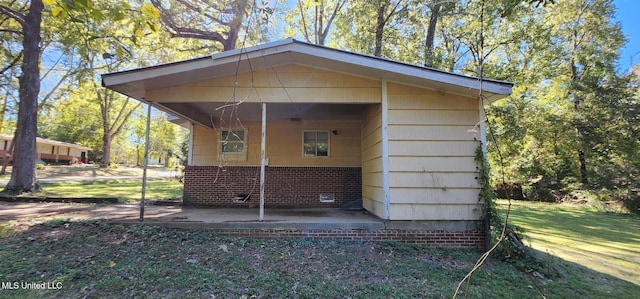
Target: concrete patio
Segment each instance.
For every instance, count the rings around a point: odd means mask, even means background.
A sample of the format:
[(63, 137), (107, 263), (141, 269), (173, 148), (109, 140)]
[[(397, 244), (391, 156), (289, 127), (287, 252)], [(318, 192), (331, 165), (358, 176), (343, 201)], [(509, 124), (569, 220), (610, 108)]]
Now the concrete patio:
[[(153, 224), (161, 224), (171, 227), (212, 229), (285, 229), (326, 230), (338, 229), (343, 230), (370, 230), (393, 229), (416, 230), (463, 230), (472, 228), (448, 221), (429, 222), (417, 221), (385, 221), (369, 213), (365, 210), (347, 210), (331, 208), (279, 209), (265, 209), (264, 221), (258, 221), (259, 213), (258, 208), (207, 208), (154, 205), (145, 205), (144, 223)], [(111, 222), (136, 223), (140, 221), (140, 207), (138, 203), (106, 204), (52, 203), (48, 202), (32, 203), (10, 202), (0, 202), (0, 221), (5, 221), (17, 219), (30, 219), (34, 221), (47, 221), (53, 219), (87, 220), (94, 219), (104, 219)]]

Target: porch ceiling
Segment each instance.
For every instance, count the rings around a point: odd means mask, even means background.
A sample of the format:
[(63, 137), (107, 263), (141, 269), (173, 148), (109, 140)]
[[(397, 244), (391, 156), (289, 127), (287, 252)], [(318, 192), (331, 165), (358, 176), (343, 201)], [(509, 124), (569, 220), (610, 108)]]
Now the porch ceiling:
[[(296, 119), (305, 120), (347, 120), (360, 119), (367, 104), (331, 104), (309, 103), (269, 103), (267, 106), (267, 121), (276, 121)], [(211, 121), (217, 122), (221, 120), (232, 121), (238, 118), (244, 121), (261, 121), (261, 103), (243, 103), (240, 105), (230, 105), (223, 103), (210, 103), (194, 102), (192, 103), (156, 103), (156, 105), (160, 105), (171, 111), (192, 116), (196, 115), (197, 122), (210, 127)]]

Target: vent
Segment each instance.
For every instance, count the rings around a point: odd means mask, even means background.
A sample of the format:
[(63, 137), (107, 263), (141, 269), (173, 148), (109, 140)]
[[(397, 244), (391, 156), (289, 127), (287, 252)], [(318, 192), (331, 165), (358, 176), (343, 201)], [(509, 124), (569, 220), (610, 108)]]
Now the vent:
[(319, 196), (320, 202), (327, 203), (331, 203), (335, 201), (334, 194), (320, 194), (320, 198)]

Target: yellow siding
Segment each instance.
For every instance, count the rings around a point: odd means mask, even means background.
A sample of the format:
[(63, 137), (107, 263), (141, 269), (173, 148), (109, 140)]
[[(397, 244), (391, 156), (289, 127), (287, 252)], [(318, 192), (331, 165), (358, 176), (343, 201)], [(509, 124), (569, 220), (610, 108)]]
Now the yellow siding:
[[(360, 135), (361, 125), (361, 119), (328, 121), (291, 121), (267, 122), (267, 129), (266, 154), (270, 166), (346, 166), (359, 167), (361, 163)], [(248, 144), (247, 161), (226, 161), (218, 159), (218, 147), (219, 131), (214, 129), (208, 129), (201, 126), (195, 126), (193, 136), (193, 165), (260, 165), (261, 145), (261, 122), (246, 122), (241, 124), (248, 132), (247, 142)], [(303, 130), (322, 130), (329, 131), (329, 157), (303, 157)], [(337, 135), (331, 134), (332, 130), (337, 130)], [(238, 126), (232, 129), (240, 129)]]
[(393, 220), (440, 220), (444, 221), (461, 220), (479, 220), (482, 216), (481, 206), (475, 204), (452, 204), (434, 205), (412, 204), (392, 204), (390, 212), (390, 218)]
[(391, 220), (476, 220), (481, 218), (480, 207), (478, 203), (479, 186), (476, 179), (477, 175), (476, 163), (474, 159), (479, 137), (476, 126), (479, 120), (477, 100), (455, 95), (393, 83), (388, 83), (389, 156), (390, 214)]
[(295, 102), (300, 103), (381, 103), (380, 81), (345, 74), (296, 65), (288, 65), (282, 67), (254, 72), (252, 76), (250, 73), (239, 74), (236, 82), (236, 76), (230, 76), (206, 80), (183, 86), (162, 88), (147, 91), (145, 97), (156, 102), (226, 102), (233, 99), (246, 102), (287, 103)]
[(362, 151), (362, 187), (363, 207), (372, 213), (382, 218), (384, 216), (383, 205), (384, 194), (383, 189), (382, 158), (382, 140), (381, 117), (381, 104), (374, 104), (368, 106), (365, 112), (362, 130), (362, 141), (361, 145)]
[(394, 199), (394, 203), (399, 204), (438, 204), (436, 205), (448, 204), (451, 198), (457, 198), (456, 204), (476, 204), (478, 201), (479, 192), (480, 190), (476, 188), (433, 188), (428, 188), (420, 187), (416, 188), (394, 187), (390, 189), (390, 197)]

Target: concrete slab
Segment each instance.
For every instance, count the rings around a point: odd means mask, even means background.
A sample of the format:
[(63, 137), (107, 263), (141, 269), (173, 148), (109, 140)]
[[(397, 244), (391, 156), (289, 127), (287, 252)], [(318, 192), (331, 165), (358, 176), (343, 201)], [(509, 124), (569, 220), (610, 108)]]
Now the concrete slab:
[[(265, 209), (264, 221), (259, 221), (259, 208), (207, 208), (172, 206), (148, 205), (145, 208), (145, 223), (164, 225), (170, 227), (182, 228), (223, 230), (256, 229), (343, 230), (367, 230), (372, 231), (386, 229), (427, 231), (425, 230), (462, 231), (479, 229), (479, 221), (385, 221), (363, 210), (345, 210), (330, 208), (278, 209)], [(112, 222), (139, 223), (139, 203), (108, 204), (51, 203), (47, 202), (37, 203), (0, 202), (0, 221), (29, 218), (32, 222), (43, 222), (53, 219), (64, 219), (79, 220), (102, 219)]]
[[(164, 224), (175, 227), (223, 229), (297, 229), (354, 229), (373, 230), (385, 228), (384, 221), (363, 210), (345, 210), (325, 208), (293, 209), (265, 209), (264, 221), (259, 221), (259, 209), (202, 208), (173, 206), (164, 206), (146, 205), (145, 210), (145, 223)], [(24, 218), (45, 221), (56, 218), (77, 220), (100, 219), (117, 222), (121, 221), (130, 223), (139, 221), (139, 204), (134, 203), (120, 204), (89, 204), (67, 203), (24, 203), (2, 202), (0, 206), (0, 220), (10, 220)]]

